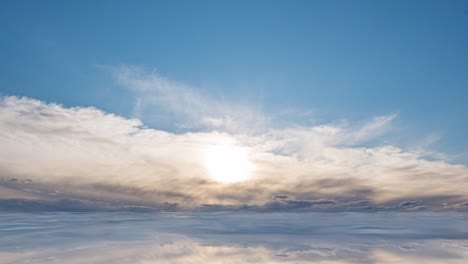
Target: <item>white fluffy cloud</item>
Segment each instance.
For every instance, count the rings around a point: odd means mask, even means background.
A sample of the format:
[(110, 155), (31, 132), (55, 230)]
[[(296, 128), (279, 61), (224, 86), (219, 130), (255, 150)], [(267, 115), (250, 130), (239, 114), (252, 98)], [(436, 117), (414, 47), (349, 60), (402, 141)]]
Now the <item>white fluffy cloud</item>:
[[(226, 113), (215, 104), (186, 87), (178, 85), (153, 73), (125, 69), (118, 73), (121, 81), (133, 89), (148, 91), (150, 99), (188, 118), (183, 122), (201, 120), (205, 132), (190, 132), (179, 134), (143, 127), (141, 121), (110, 114), (94, 108), (69, 108), (28, 98), (2, 97), (0, 101), (0, 157), (1, 199), (19, 198), (57, 199), (70, 197), (122, 202), (145, 205), (178, 204), (178, 208), (193, 208), (207, 204), (227, 206), (247, 205), (274, 208), (286, 208), (300, 205), (308, 208), (323, 207), (324, 203), (310, 202), (328, 198), (333, 208), (345, 208), (348, 202), (365, 201), (374, 207), (387, 208), (406, 200), (419, 201), (413, 205), (442, 208), (444, 203), (461, 203), (467, 200), (468, 170), (465, 166), (450, 164), (442, 160), (425, 159), (425, 152), (410, 151), (386, 144), (366, 148), (362, 144), (385, 132), (395, 115), (381, 116), (359, 125), (345, 123), (287, 127), (283, 129), (263, 127), (253, 133), (245, 128), (249, 122), (242, 121), (243, 113), (237, 113), (239, 118), (232, 118), (237, 108), (231, 105)], [(250, 180), (232, 185), (218, 183), (210, 179), (203, 164), (203, 151), (208, 147), (220, 143), (238, 146), (247, 150), (255, 169)], [(220, 118), (221, 122), (208, 126), (204, 120)], [(18, 183), (30, 178), (33, 183)], [(255, 117), (264, 120), (259, 113)], [(275, 196), (284, 197), (280, 201)], [(230, 117), (232, 122), (226, 125)]]

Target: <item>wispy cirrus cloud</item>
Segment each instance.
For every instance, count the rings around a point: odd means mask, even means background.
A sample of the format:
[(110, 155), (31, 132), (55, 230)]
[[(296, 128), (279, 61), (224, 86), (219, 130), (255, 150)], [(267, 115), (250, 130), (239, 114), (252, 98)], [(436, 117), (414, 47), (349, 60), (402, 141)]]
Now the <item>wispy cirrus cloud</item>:
[(184, 131), (197, 130), (219, 130), (231, 132), (252, 132), (265, 127), (270, 120), (267, 116), (246, 105), (234, 104), (223, 99), (218, 98), (214, 98), (196, 91), (193, 87), (176, 81), (173, 81), (159, 74), (155, 71), (149, 71), (141, 67), (129, 66), (121, 66), (113, 70), (118, 83), (135, 92), (136, 100), (134, 108), (134, 114), (138, 117), (143, 117), (160, 122), (169, 122)]
[[(333, 123), (310, 126), (300, 122), (296, 116), (306, 113), (302, 118), (303, 119), (311, 114), (306, 111), (294, 110), (265, 113), (257, 110), (258, 107), (236, 103), (204, 94), (192, 86), (171, 80), (161, 75), (156, 70), (150, 71), (142, 67), (130, 66), (121, 66), (117, 68), (113, 68), (113, 72), (119, 84), (134, 92), (137, 100), (134, 105), (134, 113), (136, 117), (146, 119), (155, 119), (162, 122), (168, 121), (185, 131), (197, 131), (201, 130), (208, 131), (216, 130), (236, 134), (252, 134), (273, 133), (277, 131), (281, 134), (288, 132), (310, 136), (330, 144), (356, 145), (371, 140), (388, 132), (392, 121), (398, 116), (394, 113), (374, 117), (369, 121), (356, 124), (343, 120)], [(297, 120), (291, 123), (287, 120), (292, 119)]]

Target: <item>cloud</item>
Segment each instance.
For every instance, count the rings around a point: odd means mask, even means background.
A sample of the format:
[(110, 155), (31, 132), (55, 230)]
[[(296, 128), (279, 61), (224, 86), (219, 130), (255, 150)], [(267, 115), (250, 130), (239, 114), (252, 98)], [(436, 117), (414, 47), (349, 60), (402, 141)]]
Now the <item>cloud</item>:
[(120, 205), (113, 203), (97, 201), (67, 198), (62, 198), (58, 199), (50, 199), (46, 200), (36, 199), (0, 199), (0, 211), (13, 212), (59, 212), (57, 211), (66, 212), (115, 212), (119, 211), (132, 212), (157, 212), (161, 210), (168, 211), (172, 211), (173, 205), (167, 204), (163, 207), (157, 208), (146, 206), (128, 205), (122, 204)]
[(159, 125), (167, 123), (175, 124), (178, 129), (182, 131), (188, 131), (194, 129), (213, 130), (211, 129), (233, 132), (251, 132), (260, 130), (269, 122), (269, 118), (257, 111), (245, 105), (233, 104), (221, 98), (213, 98), (195, 91), (193, 87), (182, 83), (170, 80), (162, 76), (155, 71), (148, 71), (143, 68), (134, 66), (122, 66), (118, 68), (114, 68), (114, 73), (119, 84), (122, 85), (135, 93), (136, 99), (134, 107), (134, 113), (136, 117), (148, 119)]
[[(134, 106), (134, 115), (138, 118), (153, 121), (156, 125), (167, 122), (174, 124), (182, 131), (203, 130), (218, 130), (230, 133), (256, 134), (268, 132), (275, 127), (279, 127), (279, 131), (283, 136), (286, 131), (282, 125), (286, 124), (295, 128), (289, 131), (295, 133), (303, 133), (309, 136), (316, 133), (322, 140), (337, 141), (336, 143), (351, 145), (364, 142), (386, 133), (391, 122), (398, 116), (394, 113), (387, 115), (374, 117), (371, 121), (354, 127), (343, 120), (339, 123), (306, 127), (287, 121), (311, 116), (310, 111), (300, 111), (296, 109), (290, 109), (283, 111), (264, 113), (258, 110), (262, 107), (253, 107), (249, 105), (234, 103), (223, 98), (215, 97), (200, 92), (200, 88), (196, 88), (186, 84), (168, 79), (154, 70), (150, 71), (142, 67), (123, 65), (112, 70), (119, 84), (134, 92), (136, 98)], [(306, 130), (301, 132), (300, 127)]]
[[(258, 120), (269, 120), (258, 113), (232, 104), (225, 104), (201, 95), (191, 88), (138, 68), (126, 67), (118, 71), (119, 81), (141, 95), (141, 104), (147, 104), (147, 99), (177, 116), (175, 120), (190, 124), (190, 132), (176, 133), (146, 127), (139, 119), (125, 118), (90, 107), (67, 108), (55, 103), (46, 103), (30, 98), (0, 97), (0, 199), (7, 204), (14, 199), (31, 199), (48, 209), (63, 201), (81, 201), (94, 210), (111, 210), (132, 206), (162, 210), (252, 210), (267, 211), (282, 210), (289, 211), (424, 210), (466, 210), (461, 204), (467, 201), (468, 169), (463, 165), (452, 164), (437, 158), (426, 159), (426, 152), (420, 149), (413, 151), (386, 144), (368, 144), (389, 132), (396, 115), (392, 114), (372, 118), (368, 121), (353, 122), (345, 121), (308, 126), (299, 124), (280, 128)], [(219, 183), (210, 178), (204, 165), (204, 150), (219, 144), (245, 149), (254, 168), (251, 178), (247, 181), (230, 184)], [(204, 122), (209, 119), (221, 122)]]

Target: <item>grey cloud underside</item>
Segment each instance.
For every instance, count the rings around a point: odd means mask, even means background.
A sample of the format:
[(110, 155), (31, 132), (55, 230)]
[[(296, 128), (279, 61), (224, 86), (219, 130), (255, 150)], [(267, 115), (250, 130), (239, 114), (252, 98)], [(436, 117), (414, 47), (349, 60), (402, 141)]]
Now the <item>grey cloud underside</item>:
[[(228, 198), (232, 203), (218, 204), (195, 204), (187, 202), (197, 198), (186, 194), (175, 191), (169, 192), (160, 192), (156, 189), (148, 191), (120, 186), (102, 185), (79, 185), (79, 191), (72, 191), (77, 187), (40, 184), (27, 179), (23, 180), (14, 178), (0, 180), (0, 191), (13, 190), (27, 198), (7, 198), (0, 199), (0, 211), (33, 212), (100, 212), (127, 211), (141, 212), (204, 211), (241, 211), (264, 212), (374, 212), (393, 211), (410, 212), (431, 210), (436, 211), (455, 211), (468, 212), (468, 203), (460, 196), (416, 197), (412, 200), (398, 200), (377, 204), (366, 198), (365, 193), (359, 196), (329, 196), (325, 198), (305, 193), (296, 193), (301, 199), (285, 195), (272, 195), (269, 201), (255, 203), (239, 200), (234, 202), (233, 197)], [(249, 189), (250, 192), (262, 192), (260, 190)], [(245, 193), (241, 186), (238, 192)], [(159, 197), (153, 200), (149, 197)], [(180, 203), (172, 202), (176, 200)]]

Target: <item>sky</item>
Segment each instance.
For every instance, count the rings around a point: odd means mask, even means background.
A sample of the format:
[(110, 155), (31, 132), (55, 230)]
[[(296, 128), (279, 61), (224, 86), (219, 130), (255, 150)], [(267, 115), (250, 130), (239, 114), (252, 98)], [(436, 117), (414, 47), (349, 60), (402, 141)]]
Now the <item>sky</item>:
[(467, 114), (468, 82), (468, 1), (138, 1), (130, 3), (125, 1), (2, 1), (0, 12), (0, 96), (0, 208), (8, 210), (19, 208), (78, 210), (210, 210), (296, 211), (467, 210), (468, 168)]

